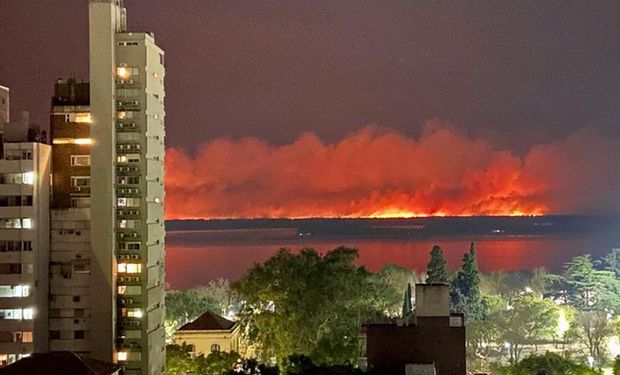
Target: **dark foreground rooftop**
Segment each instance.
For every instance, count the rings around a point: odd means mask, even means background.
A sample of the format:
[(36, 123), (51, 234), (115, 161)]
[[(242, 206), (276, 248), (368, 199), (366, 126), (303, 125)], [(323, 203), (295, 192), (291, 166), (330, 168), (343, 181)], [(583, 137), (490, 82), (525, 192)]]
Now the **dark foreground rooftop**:
[(35, 353), (12, 364), (0, 369), (0, 375), (31, 375), (35, 374), (48, 375), (111, 375), (118, 374), (121, 367), (115, 364), (90, 358), (83, 357), (77, 354), (70, 352), (52, 352), (48, 353)]

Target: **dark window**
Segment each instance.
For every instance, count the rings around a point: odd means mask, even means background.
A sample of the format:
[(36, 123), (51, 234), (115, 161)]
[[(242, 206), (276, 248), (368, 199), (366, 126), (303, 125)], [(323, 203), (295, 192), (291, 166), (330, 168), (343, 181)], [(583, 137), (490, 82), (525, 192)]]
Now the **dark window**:
[(79, 295), (77, 296), (73, 296), (73, 302), (80, 302), (80, 297)]
[(60, 331), (56, 330), (52, 330), (51, 332), (50, 330), (50, 339), (60, 339)]
[(220, 346), (217, 344), (212, 344), (210, 350), (211, 348), (211, 352), (220, 352)]
[(82, 330), (77, 330), (79, 331), (74, 331), (74, 339), (84, 339), (85, 335), (83, 334), (86, 333)]
[(22, 265), (19, 263), (1, 263), (0, 266), (0, 274), (20, 274), (22, 271)]

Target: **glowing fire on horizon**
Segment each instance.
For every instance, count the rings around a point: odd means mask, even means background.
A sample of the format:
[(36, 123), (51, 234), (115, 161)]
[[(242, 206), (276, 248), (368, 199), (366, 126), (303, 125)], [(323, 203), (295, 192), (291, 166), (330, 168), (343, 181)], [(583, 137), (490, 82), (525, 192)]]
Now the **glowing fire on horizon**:
[(587, 127), (564, 139), (533, 147), (523, 156), (494, 147), (488, 140), (466, 137), (445, 124), (430, 124), (420, 138), (411, 138), (395, 132), (366, 127), (335, 143), (326, 143), (311, 133), (302, 134), (294, 143), (278, 146), (270, 145), (256, 138), (245, 138), (237, 140), (216, 139), (203, 145), (192, 155), (181, 149), (171, 148), (166, 153), (166, 218), (301, 218), (324, 217), (357, 218), (398, 218), (440, 216), (536, 216), (551, 213), (570, 213), (620, 211), (620, 204), (613, 193), (620, 190), (620, 172), (620, 161), (614, 154), (620, 146), (620, 139), (606, 138)]

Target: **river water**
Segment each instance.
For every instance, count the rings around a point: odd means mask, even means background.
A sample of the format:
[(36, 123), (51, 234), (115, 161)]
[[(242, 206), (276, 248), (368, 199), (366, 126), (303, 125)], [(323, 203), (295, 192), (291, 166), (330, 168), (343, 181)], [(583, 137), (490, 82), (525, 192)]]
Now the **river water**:
[(440, 236), (422, 239), (364, 238), (347, 238), (343, 239), (300, 237), (295, 229), (237, 229), (215, 230), (169, 231), (166, 240), (166, 276), (168, 287), (181, 290), (204, 284), (217, 278), (238, 279), (256, 263), (263, 262), (281, 248), (289, 248), (295, 251), (309, 246), (322, 253), (342, 245), (358, 248), (360, 256), (358, 262), (374, 272), (389, 262), (420, 271), (425, 270), (431, 248), (436, 244), (441, 246), (447, 259), (449, 270), (453, 271), (460, 266), (463, 253), (467, 251), (471, 241), (475, 241), (481, 270), (485, 272), (505, 270), (531, 270), (541, 266), (552, 272), (561, 272), (564, 263), (576, 255), (588, 253), (596, 257), (604, 255), (612, 248), (620, 246), (620, 232), (529, 235), (500, 235)]

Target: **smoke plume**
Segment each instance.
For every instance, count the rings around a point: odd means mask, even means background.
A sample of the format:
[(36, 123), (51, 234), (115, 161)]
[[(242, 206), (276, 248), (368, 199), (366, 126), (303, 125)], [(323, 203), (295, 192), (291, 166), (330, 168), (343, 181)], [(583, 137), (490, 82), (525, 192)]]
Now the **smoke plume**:
[(526, 155), (521, 157), (512, 151), (499, 149), (486, 140), (466, 137), (448, 125), (433, 123), (416, 139), (385, 129), (366, 127), (333, 144), (324, 142), (312, 133), (304, 133), (290, 145), (272, 146), (257, 138), (217, 139), (202, 145), (193, 156), (179, 148), (168, 148), (166, 156), (166, 218), (313, 217), (400, 217), (428, 215), (536, 215), (550, 213), (607, 213), (620, 211), (620, 159), (617, 155), (620, 141), (604, 137), (591, 128), (585, 128), (564, 139), (532, 147)]

